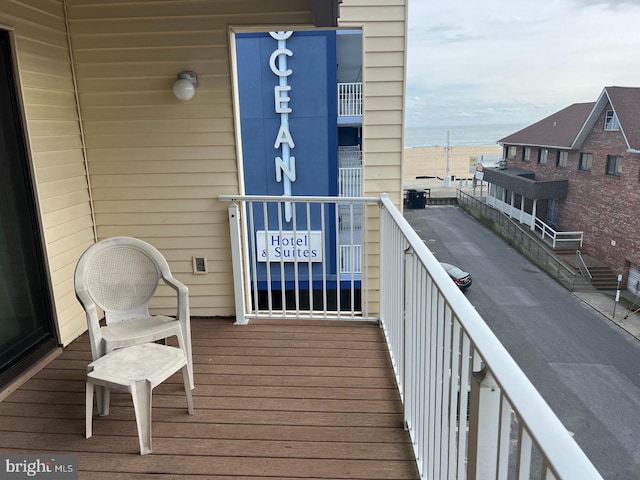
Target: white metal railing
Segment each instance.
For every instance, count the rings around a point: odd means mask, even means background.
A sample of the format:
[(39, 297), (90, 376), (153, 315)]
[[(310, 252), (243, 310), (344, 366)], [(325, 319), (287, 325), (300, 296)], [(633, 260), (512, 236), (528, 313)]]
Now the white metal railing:
[(362, 167), (362, 152), (359, 146), (355, 145), (351, 146), (338, 146), (338, 165), (340, 168), (345, 167)]
[[(346, 309), (339, 300), (333, 312), (327, 300), (317, 302), (302, 287), (304, 272), (311, 276), (316, 266), (306, 260), (286, 264), (279, 258), (263, 273), (276, 287), (264, 286), (267, 296), (259, 306), (259, 271), (256, 255), (260, 228), (265, 225), (281, 238), (288, 233), (293, 240), (310, 237), (316, 225), (322, 225), (321, 238), (329, 238), (331, 230), (339, 231), (336, 197), (283, 197), (221, 196), (220, 200), (233, 201), (229, 208), (236, 302), (237, 324), (259, 316), (309, 318), (375, 319), (366, 310), (370, 298), (379, 298), (379, 319), (385, 335), (404, 409), (404, 421), (410, 435), (421, 479), (486, 479), (603, 480), (600, 475), (550, 408), (473, 307), (455, 285), (420, 238), (385, 194), (380, 198), (342, 198), (338, 200), (362, 209), (362, 274), (356, 276), (353, 259), (350, 272), (346, 277)], [(368, 260), (369, 242), (379, 240), (379, 283), (371, 284)], [(332, 268), (324, 255), (319, 269), (322, 273), (318, 288), (327, 298)], [(286, 275), (292, 289), (292, 298), (286, 298), (277, 288)], [(379, 223), (368, 230), (368, 208), (379, 209)], [(282, 219), (286, 203), (292, 203), (293, 220), (287, 225)], [(353, 307), (358, 287), (361, 298), (362, 312)], [(355, 229), (347, 229), (349, 238), (355, 239)], [(369, 288), (380, 290), (369, 297)]]
[(343, 167), (339, 169), (339, 197), (356, 197), (361, 196), (362, 190), (362, 167)]
[(553, 248), (562, 243), (569, 243), (574, 244), (577, 242), (581, 248), (583, 244), (583, 231), (557, 231), (538, 218), (535, 218), (535, 230), (539, 232), (543, 240), (548, 237), (551, 241)]
[(582, 275), (584, 279), (590, 282), (592, 281), (593, 277), (589, 270), (589, 269), (585, 262), (580, 250), (576, 250), (576, 264), (577, 264)]
[(340, 245), (339, 263), (340, 265), (340, 273), (344, 274), (347, 273), (362, 273), (362, 245)]
[(337, 87), (338, 89), (337, 96), (338, 94), (338, 117), (347, 117), (362, 116), (362, 90), (363, 86), (362, 82), (355, 82), (351, 83), (338, 83)]
[[(340, 167), (338, 172), (339, 182), (339, 197), (360, 197), (362, 194), (362, 166), (355, 166), (353, 167)], [(349, 241), (341, 246), (339, 259), (340, 265), (340, 272), (344, 274), (352, 272), (361, 273), (361, 262), (360, 264), (361, 249), (360, 245), (356, 245)], [(350, 230), (355, 229), (360, 235), (362, 220), (362, 213), (360, 205), (356, 205), (339, 203), (339, 222), (341, 233), (345, 229)], [(351, 162), (343, 162), (345, 163), (354, 164)]]
[(570, 231), (564, 232), (555, 230), (543, 221), (529, 213), (525, 212), (523, 209), (499, 199), (495, 196), (487, 195), (486, 199), (486, 203), (512, 218), (518, 220), (522, 223), (530, 226), (531, 230), (534, 230), (540, 233), (542, 239), (549, 238), (554, 249), (559, 244), (565, 243), (574, 244), (578, 243), (582, 248), (584, 235), (582, 231)]
[(598, 479), (602, 478), (562, 424), (473, 307), (453, 283), (420, 238), (389, 200), (383, 196), (380, 223), (380, 282), (381, 319), (405, 410), (405, 422), (411, 436), (421, 479)]
[[(245, 196), (220, 196), (221, 200), (233, 202), (229, 206), (236, 313), (236, 323), (247, 323), (251, 318), (278, 317), (336, 319), (370, 319), (368, 313), (368, 238), (361, 233), (367, 230), (367, 209), (379, 205), (379, 199), (358, 197)], [(291, 210), (291, 219), (287, 221), (285, 212)]]

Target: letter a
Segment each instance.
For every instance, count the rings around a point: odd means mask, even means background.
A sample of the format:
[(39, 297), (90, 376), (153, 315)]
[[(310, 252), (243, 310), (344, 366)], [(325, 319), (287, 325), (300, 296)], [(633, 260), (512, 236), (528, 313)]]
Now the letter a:
[(274, 148), (280, 148), (282, 143), (286, 143), (290, 148), (294, 148), (295, 144), (290, 133), (286, 124), (281, 124), (274, 144)]

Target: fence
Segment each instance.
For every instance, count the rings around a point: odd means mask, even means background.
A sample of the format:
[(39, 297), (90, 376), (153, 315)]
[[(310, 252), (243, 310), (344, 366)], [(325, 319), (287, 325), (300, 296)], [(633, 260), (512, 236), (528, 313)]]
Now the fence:
[[(369, 237), (362, 233), (367, 231), (368, 208), (378, 208), (379, 200), (375, 198), (351, 197), (221, 196), (219, 199), (234, 202), (228, 207), (232, 245), (232, 259), (234, 271), (234, 288), (237, 323), (245, 323), (254, 318), (284, 317), (330, 319), (368, 319), (368, 263)], [(291, 221), (284, 220), (286, 210), (291, 211)]]
[(381, 317), (405, 411), (405, 422), (411, 436), (421, 478), (428, 479), (598, 479), (602, 478), (563, 426), (466, 298), (452, 282), (423, 242), (389, 200), (383, 197), (380, 224), (381, 277), (385, 279), (380, 288)]
[(353, 83), (338, 83), (338, 117), (349, 117), (362, 116), (362, 91), (363, 85), (360, 81)]
[[(287, 197), (221, 196), (222, 200), (233, 201), (229, 209), (237, 316), (242, 324), (255, 317), (373, 319), (367, 313), (369, 289), (369, 239), (379, 240), (379, 321), (384, 332), (404, 410), (404, 421), (409, 433), (421, 478), (442, 480), (485, 479), (603, 480), (562, 424), (473, 307), (452, 281), (424, 243), (388, 198)], [(345, 306), (338, 298), (331, 312), (328, 289), (334, 270), (327, 254), (333, 227), (338, 232), (337, 200), (362, 208), (362, 276), (351, 271), (344, 279), (337, 272), (334, 280), (345, 281)], [(315, 263), (305, 249), (285, 262), (282, 253), (269, 248), (286, 244), (323, 250)], [(321, 297), (317, 304), (315, 297), (304, 290), (305, 270), (308, 283), (319, 273)], [(368, 230), (369, 207), (379, 210), (379, 222), (374, 233)], [(294, 215), (289, 226), (282, 222), (283, 212), (288, 202)], [(355, 308), (357, 289), (362, 296), (362, 312)], [(291, 298), (280, 292), (284, 284), (291, 284)], [(260, 282), (267, 298), (260, 299)]]

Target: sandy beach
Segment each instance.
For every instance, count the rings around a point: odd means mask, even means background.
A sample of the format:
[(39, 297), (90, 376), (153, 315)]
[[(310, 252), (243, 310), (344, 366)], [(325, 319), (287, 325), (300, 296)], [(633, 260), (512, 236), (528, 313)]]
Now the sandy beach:
[[(433, 147), (408, 148), (404, 150), (404, 165), (403, 182), (410, 182), (416, 180), (416, 177), (433, 177), (442, 178), (445, 176), (447, 160), (446, 148), (441, 146)], [(493, 156), (502, 156), (502, 147), (498, 145), (491, 145), (487, 146), (451, 146), (449, 156), (449, 175), (456, 178), (473, 178), (469, 170), (470, 164), (470, 157), (482, 155)]]

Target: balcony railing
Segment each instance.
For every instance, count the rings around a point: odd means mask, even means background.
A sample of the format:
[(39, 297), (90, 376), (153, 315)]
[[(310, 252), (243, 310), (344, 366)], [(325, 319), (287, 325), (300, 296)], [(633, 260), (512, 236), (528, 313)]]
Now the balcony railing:
[(338, 83), (338, 117), (355, 117), (362, 116), (362, 82), (356, 82), (354, 83)]
[(346, 146), (338, 146), (338, 164), (340, 168), (351, 168), (362, 167), (362, 152), (359, 145), (350, 145)]
[[(371, 319), (368, 313), (368, 264), (369, 238), (361, 233), (367, 230), (368, 209), (378, 209), (379, 198), (342, 197), (223, 196), (220, 199), (234, 202), (229, 206), (234, 274), (235, 298), (237, 323), (244, 323), (254, 318), (286, 317), (324, 319)], [(290, 221), (286, 220), (286, 210), (291, 212)]]
[(530, 213), (527, 213), (522, 207), (518, 207), (499, 199), (489, 194), (486, 198), (486, 203), (512, 218), (519, 220), (520, 222), (529, 226), (531, 230), (538, 232), (543, 240), (548, 238), (553, 248), (563, 244), (568, 244), (572, 246), (578, 246), (582, 247), (583, 243), (584, 235), (582, 231), (556, 231), (539, 218)]
[[(378, 319), (384, 331), (405, 413), (405, 424), (411, 436), (415, 456), (422, 479), (598, 479), (602, 478), (562, 424), (473, 307), (453, 283), (423, 242), (388, 198), (283, 197), (225, 196), (220, 199), (234, 202), (229, 207), (236, 296), (236, 308), (240, 323), (261, 315), (306, 318)], [(320, 244), (324, 249), (321, 262), (300, 259), (288, 264), (278, 257), (262, 275), (255, 262), (260, 225), (275, 229), (274, 238), (291, 237), (294, 243), (311, 236), (317, 225), (329, 225), (320, 234), (331, 239), (333, 222), (337, 223), (337, 204), (345, 201), (362, 209), (362, 276), (351, 273), (343, 280), (338, 265), (332, 266), (327, 242)], [(276, 311), (269, 301), (257, 301), (260, 287), (273, 296), (283, 285), (289, 285), (291, 297), (278, 293), (285, 308)], [(370, 255), (379, 251), (379, 283), (370, 280)], [(281, 219), (287, 202), (296, 214), (287, 229)], [(256, 277), (268, 275), (271, 269), (273, 286), (257, 281)], [(316, 303), (314, 297), (328, 299), (336, 288), (338, 298)], [(302, 302), (301, 291), (316, 289)], [(243, 237), (242, 231), (255, 232)]]

